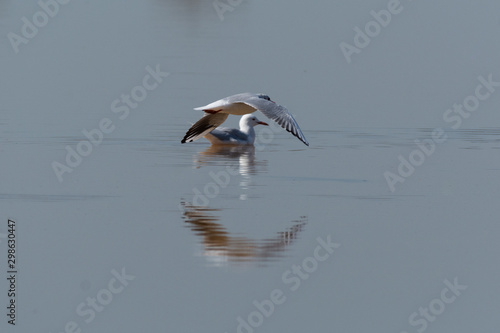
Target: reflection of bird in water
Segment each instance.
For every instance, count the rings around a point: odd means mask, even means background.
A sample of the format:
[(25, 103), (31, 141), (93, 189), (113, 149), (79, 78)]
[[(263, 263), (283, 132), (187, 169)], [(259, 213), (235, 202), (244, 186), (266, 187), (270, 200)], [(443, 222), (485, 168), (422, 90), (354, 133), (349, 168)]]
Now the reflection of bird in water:
[(216, 160), (221, 160), (218, 158), (213, 157), (223, 157), (229, 159), (234, 159), (239, 158), (242, 156), (246, 156), (250, 159), (255, 159), (255, 147), (247, 145), (212, 145), (204, 151), (199, 153), (200, 157), (200, 163), (207, 162), (213, 159)]
[(257, 167), (268, 164), (266, 160), (260, 161), (256, 161), (255, 156), (255, 147), (247, 145), (236, 146), (228, 145), (212, 145), (204, 151), (199, 153), (197, 162), (198, 164), (198, 169), (202, 165), (219, 164), (222, 160), (223, 162), (232, 161), (238, 160), (238, 166), (233, 167), (242, 175), (247, 176), (251, 174), (257, 174)]
[(261, 262), (280, 257), (290, 244), (298, 238), (298, 234), (302, 231), (307, 222), (304, 216), (298, 221), (293, 221), (294, 225), (286, 230), (278, 233), (274, 238), (259, 240), (250, 239), (245, 237), (238, 237), (231, 235), (223, 225), (218, 222), (219, 218), (211, 214), (220, 210), (199, 206), (195, 206), (185, 202), (181, 202), (184, 212), (184, 220), (197, 235), (202, 237), (202, 243), (204, 247), (203, 255), (207, 256), (215, 262), (222, 264), (229, 262), (253, 262), (257, 261)]
[[(203, 165), (218, 164), (224, 164), (225, 166), (224, 170), (220, 170), (228, 173), (228, 177), (232, 176), (241, 175), (241, 179), (239, 179), (239, 183), (242, 190), (248, 189), (252, 181), (251, 176), (264, 171), (268, 161), (264, 160), (260, 161), (255, 159), (255, 147), (252, 145), (212, 145), (204, 151), (199, 153), (198, 158), (196, 162), (199, 168)], [(247, 200), (247, 194), (245, 193), (240, 193), (240, 200)], [(236, 166), (234, 162), (236, 159), (238, 162)]]
[(285, 107), (277, 104), (266, 95), (261, 94), (241, 93), (221, 99), (202, 107), (195, 108), (195, 110), (201, 110), (205, 112), (204, 116), (189, 129), (180, 143), (191, 142), (203, 137), (220, 125), (226, 120), (229, 114), (238, 115), (244, 115), (252, 113), (257, 110), (261, 111), (264, 115), (278, 123), (283, 128), (294, 135), (305, 144), (309, 145), (299, 126), (293, 117)]

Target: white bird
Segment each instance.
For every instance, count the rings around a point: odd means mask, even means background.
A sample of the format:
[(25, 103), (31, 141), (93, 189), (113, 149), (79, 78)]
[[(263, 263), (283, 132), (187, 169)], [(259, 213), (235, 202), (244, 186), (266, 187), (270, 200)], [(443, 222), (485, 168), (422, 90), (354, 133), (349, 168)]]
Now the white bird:
[(206, 134), (204, 137), (214, 145), (253, 145), (255, 141), (255, 133), (254, 126), (261, 125), (268, 125), (267, 123), (263, 122), (258, 119), (254, 115), (248, 114), (241, 117), (239, 124), (240, 129), (227, 128), (223, 127), (219, 127)]
[(203, 110), (205, 115), (188, 130), (181, 143), (191, 142), (203, 137), (223, 123), (227, 118), (229, 114), (238, 115), (243, 115), (255, 112), (257, 110), (261, 111), (264, 115), (278, 123), (283, 128), (294, 135), (305, 144), (310, 145), (300, 129), (296, 121), (286, 108), (273, 102), (268, 95), (247, 93), (241, 93), (221, 99), (202, 107), (195, 108), (195, 110)]

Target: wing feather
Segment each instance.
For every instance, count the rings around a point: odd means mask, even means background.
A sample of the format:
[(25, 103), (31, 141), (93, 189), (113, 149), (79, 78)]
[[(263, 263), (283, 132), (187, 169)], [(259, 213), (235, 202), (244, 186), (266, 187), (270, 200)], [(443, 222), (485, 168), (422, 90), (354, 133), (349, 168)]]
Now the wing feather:
[(295, 136), (305, 144), (309, 146), (308, 142), (301, 130), (298, 124), (294, 118), (285, 107), (268, 100), (262, 98), (256, 97), (252, 97), (245, 100), (240, 101), (246, 104), (261, 111), (264, 115), (273, 120), (277, 123), (283, 128)]
[(205, 113), (204, 117), (203, 117), (192, 126), (186, 133), (184, 137), (181, 141), (181, 143), (192, 142), (204, 136), (213, 130), (224, 122), (227, 118), (229, 114), (223, 113), (217, 113), (213, 114)]

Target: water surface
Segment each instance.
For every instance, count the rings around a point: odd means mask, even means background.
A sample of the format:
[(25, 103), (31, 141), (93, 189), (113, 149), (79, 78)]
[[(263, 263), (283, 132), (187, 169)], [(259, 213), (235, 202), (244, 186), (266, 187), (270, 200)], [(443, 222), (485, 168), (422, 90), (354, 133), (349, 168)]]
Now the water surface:
[[(498, 326), (498, 271), (495, 264), (499, 250), (497, 221), (499, 161), (498, 92), (494, 92), (454, 130), (443, 117), (446, 110), (475, 92), (479, 76), (500, 79), (496, 71), (500, 50), (495, 42), (500, 6), (488, 0), (472, 4), (450, 0), (440, 3), (402, 2), (403, 10), (348, 64), (338, 44), (353, 41), (356, 26), (362, 27), (373, 18), (369, 11), (387, 9), (387, 2), (335, 3), (321, 0), (316, 3), (245, 1), (224, 14), (222, 22), (210, 1), (145, 1), (69, 2), (15, 54), (8, 38), (1, 38), (2, 73), (0, 115), (2, 167), (1, 180), (0, 269), (5, 276), (7, 218), (16, 220), (18, 228), (18, 323), (13, 328), (3, 315), (1, 331), (61, 332), (72, 321), (84, 332), (126, 331), (236, 332), (251, 324), (254, 332), (360, 331), (397, 332), (423, 330), (424, 322), (410, 324), (409, 317), (431, 304), (435, 319), (425, 321), (426, 331), (447, 332), (487, 331)], [(256, 148), (215, 148), (205, 140), (180, 145), (184, 132), (202, 115), (191, 109), (229, 95), (246, 91), (269, 94), (273, 100), (290, 108), (311, 145), (307, 147), (284, 130), (258, 128)], [(401, 157), (407, 160), (418, 147), (414, 140), (430, 140), (435, 129), (441, 127), (446, 138), (392, 191), (384, 176), (387, 171), (397, 175)], [(59, 181), (52, 166), (54, 161), (66, 165), (67, 147), (75, 150), (87, 139), (83, 132), (99, 128), (105, 118), (115, 127), (91, 145), (91, 151)], [(41, 9), (36, 3), (0, 2), (0, 34), (21, 33), (23, 16), (30, 19)], [(130, 106), (121, 99), (143, 85), (145, 76), (156, 70), (166, 73), (142, 100)], [(442, 289), (455, 281), (468, 287), (450, 303), (440, 302)], [(120, 293), (109, 286), (116, 274), (128, 276)], [(0, 284), (2, 306), (9, 303), (5, 278)], [(89, 310), (88, 297), (101, 300), (102, 310)], [(239, 117), (230, 117), (225, 125), (237, 127)], [(258, 309), (273, 300), (273, 311)]]

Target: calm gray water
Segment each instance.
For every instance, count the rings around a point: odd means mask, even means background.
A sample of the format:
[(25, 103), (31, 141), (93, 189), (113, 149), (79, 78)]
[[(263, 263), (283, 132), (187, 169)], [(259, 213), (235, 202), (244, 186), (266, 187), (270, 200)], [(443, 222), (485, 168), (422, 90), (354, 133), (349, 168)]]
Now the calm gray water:
[[(500, 3), (493, 1), (396, 1), (318, 2), (212, 1), (180, 0), (110, 1), (28, 2), (0, 1), (0, 126), (1, 134), (0, 245), (0, 327), (2, 332), (337, 332), (489, 332), (500, 325), (497, 256), (500, 250), (498, 215), (499, 210), (500, 84), (498, 32), (500, 28)], [(277, 126), (258, 127), (256, 148), (215, 148), (204, 140), (180, 145), (184, 132), (202, 115), (193, 108), (229, 95), (245, 91), (268, 94), (293, 113), (310, 143), (310, 148)], [(15, 236), (15, 265), (8, 268), (8, 239)], [(236, 127), (240, 118), (232, 115), (224, 125)], [(8, 220), (15, 221), (15, 233), (8, 228)], [(15, 317), (7, 307), (15, 301)]]

